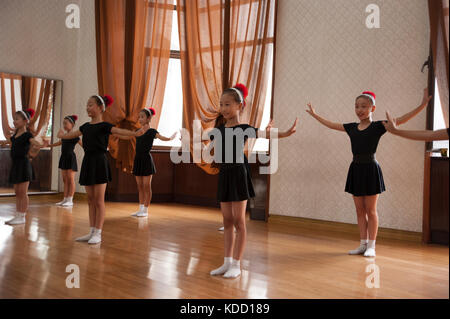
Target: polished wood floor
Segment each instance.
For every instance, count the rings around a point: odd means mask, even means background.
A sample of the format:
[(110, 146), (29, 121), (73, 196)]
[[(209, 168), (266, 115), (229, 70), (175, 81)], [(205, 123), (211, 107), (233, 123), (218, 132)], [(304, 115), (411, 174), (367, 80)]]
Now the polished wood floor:
[[(221, 225), (221, 213), (215, 209), (173, 204), (152, 204), (149, 219), (134, 218), (129, 216), (137, 207), (132, 203), (107, 203), (107, 216), (103, 232), (103, 242), (96, 246), (75, 242), (75, 237), (85, 234), (88, 229), (87, 203), (80, 198), (72, 209), (53, 206), (60, 196), (31, 196), (29, 214), (25, 225), (11, 227), (3, 224), (15, 211), (14, 198), (0, 198), (0, 298), (449, 298), (449, 248), (444, 246), (420, 244), (418, 234), (382, 230), (378, 243), (376, 259), (347, 255), (347, 251), (358, 246), (357, 226), (272, 216), (269, 223), (248, 220), (248, 242), (243, 262), (243, 273), (239, 279), (226, 279), (210, 276), (209, 271), (223, 262), (223, 234), (217, 230)], [(66, 288), (66, 266), (70, 264), (77, 264), (80, 270), (80, 288)], [(380, 288), (367, 288), (365, 279), (372, 273), (372, 269), (379, 269)]]

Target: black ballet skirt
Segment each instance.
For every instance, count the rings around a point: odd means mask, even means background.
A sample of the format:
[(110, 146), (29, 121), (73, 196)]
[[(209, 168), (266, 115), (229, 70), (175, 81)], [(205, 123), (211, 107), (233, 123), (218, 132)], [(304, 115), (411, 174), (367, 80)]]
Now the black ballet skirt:
[(80, 139), (78, 136), (77, 138), (71, 139), (63, 139), (62, 142), (62, 149), (58, 168), (64, 170), (71, 170), (76, 172), (78, 170), (77, 167), (77, 161), (75, 153), (74, 154), (74, 149), (76, 145)]
[(350, 123), (343, 125), (351, 140), (353, 160), (349, 168), (345, 188), (345, 192), (351, 193), (355, 196), (367, 196), (379, 194), (385, 191), (385, 186), (382, 171), (376, 159), (375, 155), (379, 140), (386, 131), (382, 121), (377, 121), (371, 123), (365, 130), (358, 130), (358, 123)]
[(156, 170), (153, 159), (150, 153), (150, 151), (153, 145), (153, 142), (158, 131), (152, 128), (150, 128), (147, 132), (140, 136), (136, 137), (136, 153), (134, 161), (133, 170), (133, 175), (138, 176), (147, 176), (155, 174)]
[[(220, 166), (219, 172), (217, 198), (219, 202), (224, 202), (243, 201), (255, 197), (255, 193), (251, 177), (250, 169), (247, 158), (244, 153), (244, 146), (248, 138), (257, 138), (257, 129), (247, 124), (241, 124), (233, 127), (227, 128), (223, 125), (216, 128), (209, 133), (210, 139), (213, 140), (220, 132), (222, 152), (221, 158), (215, 150), (214, 159)], [(242, 129), (243, 134), (240, 140), (237, 135), (233, 137), (232, 149), (226, 149), (226, 139), (225, 130), (228, 129), (235, 133), (238, 128)], [(227, 160), (225, 153), (231, 154), (231, 160)], [(236, 145), (239, 147), (237, 150)]]
[(11, 153), (12, 165), (9, 176), (9, 184), (17, 184), (34, 180), (35, 178), (34, 170), (28, 157), (28, 153), (30, 148), (30, 139), (33, 138), (32, 133), (26, 132), (17, 137), (15, 135), (11, 137)]
[(106, 122), (102, 122), (94, 124), (87, 122), (80, 127), (80, 130), (83, 135), (82, 141), (85, 154), (83, 158), (80, 174), (79, 183), (82, 185), (87, 186), (106, 183), (111, 181), (111, 170), (106, 155), (109, 137), (111, 130), (114, 126), (113, 124)]

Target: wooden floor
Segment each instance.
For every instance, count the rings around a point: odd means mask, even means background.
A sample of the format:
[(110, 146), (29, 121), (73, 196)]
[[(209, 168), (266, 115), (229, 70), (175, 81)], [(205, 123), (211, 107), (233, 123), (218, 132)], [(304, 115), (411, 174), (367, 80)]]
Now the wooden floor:
[[(399, 232), (382, 232), (387, 238), (378, 238), (376, 259), (347, 255), (347, 251), (358, 246), (357, 226), (272, 216), (269, 223), (248, 220), (248, 242), (243, 261), (243, 273), (239, 279), (226, 279), (210, 276), (209, 271), (223, 262), (223, 234), (217, 230), (221, 225), (220, 210), (175, 204), (152, 204), (149, 219), (128, 216), (137, 208), (134, 203), (107, 203), (107, 213), (101, 245), (93, 246), (73, 241), (75, 237), (85, 234), (89, 230), (86, 200), (78, 200), (72, 209), (57, 207), (51, 204), (59, 200), (60, 196), (32, 196), (26, 225), (12, 227), (3, 224), (15, 211), (14, 198), (0, 198), (0, 298), (449, 298), (449, 248), (444, 246), (420, 244), (416, 235)], [(70, 264), (77, 264), (80, 270), (80, 288), (66, 288), (66, 266)], [(379, 269), (380, 288), (366, 288), (366, 279), (373, 271), (369, 269)]]

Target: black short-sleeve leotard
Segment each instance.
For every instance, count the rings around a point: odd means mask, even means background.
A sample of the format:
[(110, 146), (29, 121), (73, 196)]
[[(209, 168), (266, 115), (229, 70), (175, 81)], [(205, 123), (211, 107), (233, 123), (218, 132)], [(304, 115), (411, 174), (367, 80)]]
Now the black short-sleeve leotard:
[(61, 154), (58, 167), (63, 170), (68, 170), (77, 171), (77, 161), (76, 156), (74, 152), (74, 149), (77, 143), (78, 143), (80, 139), (81, 138), (77, 137), (73, 139), (63, 139), (62, 142)]
[(111, 181), (111, 173), (108, 161), (106, 155), (108, 145), (109, 137), (111, 130), (114, 126), (113, 124), (106, 122), (101, 122), (93, 124), (88, 122), (80, 126), (80, 131), (83, 135), (82, 140), (83, 148), (85, 152), (82, 163), (79, 180), (80, 184), (86, 186), (98, 184), (103, 184)]
[(358, 130), (358, 123), (352, 123), (344, 124), (344, 128), (351, 140), (351, 147), (353, 155), (353, 161), (349, 167), (345, 189), (345, 191), (356, 196), (367, 196), (379, 194), (385, 191), (385, 186), (382, 171), (375, 157), (375, 155), (380, 138), (386, 131), (382, 121), (373, 121), (365, 130)]
[(12, 165), (9, 176), (9, 184), (17, 184), (34, 180), (34, 171), (32, 167), (31, 163), (28, 157), (28, 153), (30, 149), (30, 139), (34, 138), (30, 132), (26, 131), (26, 132), (17, 137), (15, 133), (11, 138), (11, 151), (10, 155), (12, 160)]
[(214, 141), (216, 137), (220, 136), (221, 152), (217, 152), (219, 142), (215, 141), (214, 161), (220, 165), (217, 197), (219, 202), (243, 201), (255, 196), (249, 165), (244, 152), (245, 143), (248, 138), (256, 138), (258, 129), (247, 124), (242, 124), (231, 127), (226, 127), (222, 125), (209, 132), (209, 138)]
[(138, 176), (147, 176), (152, 175), (156, 173), (154, 162), (150, 152), (152, 148), (154, 140), (159, 132), (155, 129), (151, 128), (142, 135), (137, 137), (136, 138), (136, 153), (133, 166), (133, 175)]

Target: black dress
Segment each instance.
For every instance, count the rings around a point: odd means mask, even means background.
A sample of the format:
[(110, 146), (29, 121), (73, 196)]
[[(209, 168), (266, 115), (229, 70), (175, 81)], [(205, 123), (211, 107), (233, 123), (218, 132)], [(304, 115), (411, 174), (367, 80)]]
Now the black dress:
[(381, 121), (374, 121), (365, 130), (358, 130), (358, 123), (352, 123), (344, 124), (344, 127), (351, 140), (351, 144), (353, 156), (353, 160), (348, 171), (345, 191), (356, 196), (367, 196), (379, 194), (385, 191), (385, 186), (382, 171), (375, 157), (376, 152), (379, 140), (386, 130)]
[(32, 167), (31, 163), (28, 157), (28, 153), (30, 148), (30, 139), (34, 137), (32, 135), (30, 132), (26, 132), (17, 137), (15, 133), (11, 138), (11, 153), (12, 165), (9, 176), (9, 184), (17, 184), (34, 180), (34, 171)]
[(63, 139), (62, 142), (62, 149), (58, 168), (64, 170), (71, 170), (76, 172), (77, 170), (77, 163), (76, 156), (74, 152), (74, 149), (76, 145), (80, 139), (81, 138), (77, 137), (73, 139)]
[(136, 153), (134, 161), (133, 170), (133, 175), (138, 176), (147, 176), (155, 174), (156, 170), (154, 164), (150, 151), (153, 145), (153, 142), (158, 131), (150, 127), (143, 135), (136, 137)]
[(114, 126), (113, 124), (106, 122), (102, 122), (94, 124), (87, 122), (79, 128), (83, 135), (82, 141), (85, 154), (82, 163), (79, 180), (80, 184), (86, 186), (98, 184), (103, 184), (111, 181), (111, 173), (108, 161), (106, 155), (109, 137), (111, 130)]
[[(255, 196), (254, 188), (252, 183), (248, 161), (244, 153), (244, 146), (248, 138), (256, 138), (258, 129), (246, 124), (242, 124), (232, 127), (226, 127), (222, 125), (208, 133), (212, 141), (217, 136), (222, 138), (215, 140), (215, 148), (214, 161), (220, 165), (217, 197), (219, 202), (224, 202), (241, 201), (246, 200)], [(239, 133), (243, 134), (240, 137)]]

